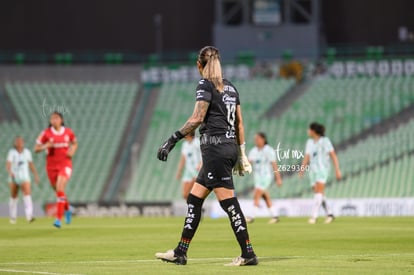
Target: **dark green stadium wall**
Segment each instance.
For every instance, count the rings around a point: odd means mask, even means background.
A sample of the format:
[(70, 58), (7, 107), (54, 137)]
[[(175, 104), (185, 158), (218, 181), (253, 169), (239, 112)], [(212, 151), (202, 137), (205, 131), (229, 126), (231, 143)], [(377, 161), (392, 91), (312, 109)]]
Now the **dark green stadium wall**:
[[(214, 7), (215, 0), (154, 0), (150, 1), (128, 0), (117, 1), (87, 0), (58, 1), (54, 0), (19, 0), (7, 1), (0, 1), (0, 50), (23, 51), (33, 50), (49, 53), (68, 51), (107, 50), (130, 51), (145, 54), (156, 52), (154, 14), (160, 13), (163, 18), (163, 49), (169, 52), (177, 50), (183, 52), (200, 48), (203, 44), (213, 44)], [(414, 0), (379, 1), (375, 0), (319, 0), (321, 11), (321, 33), (328, 44), (338, 44), (387, 45), (398, 41), (398, 26), (407, 26), (410, 31), (414, 31)]]
[(91, 50), (129, 50), (142, 53), (150, 53), (155, 52), (154, 14), (160, 13), (163, 18), (162, 30), (163, 34), (163, 48), (172, 51), (178, 49), (182, 51), (199, 48), (203, 45), (210, 44), (212, 40), (213, 8), (214, 1), (174, 0), (175, 1), (160, 0), (144, 1), (130, 0), (114, 1), (90, 0), (86, 1), (80, 0), (65, 1), (45, 0), (36, 1), (28, 0), (17, 0), (15, 1), (0, 1), (0, 50), (37, 50), (50, 53), (62, 51)]
[(343, 44), (341, 43), (364, 45), (386, 45), (398, 42), (398, 27), (405, 26), (412, 32), (414, 32), (414, 18), (413, 14), (414, 8), (414, 1), (410, 0), (385, 0), (381, 1), (377, 0), (322, 0), (322, 13), (323, 31), (328, 44)]

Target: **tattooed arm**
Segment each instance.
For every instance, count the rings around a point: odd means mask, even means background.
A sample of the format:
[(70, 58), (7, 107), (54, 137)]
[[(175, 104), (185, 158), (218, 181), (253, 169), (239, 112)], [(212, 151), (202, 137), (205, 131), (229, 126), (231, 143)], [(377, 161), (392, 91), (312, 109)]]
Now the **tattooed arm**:
[(190, 133), (196, 129), (204, 120), (206, 114), (210, 103), (206, 101), (196, 101), (196, 102), (193, 113), (191, 116), (179, 131), (184, 136), (188, 135)]
[(197, 101), (192, 115), (191, 116), (180, 130), (175, 132), (168, 140), (163, 143), (159, 149), (157, 154), (157, 158), (162, 161), (166, 161), (168, 157), (169, 152), (174, 148), (176, 143), (197, 128), (203, 121), (209, 107), (209, 102), (205, 101)]

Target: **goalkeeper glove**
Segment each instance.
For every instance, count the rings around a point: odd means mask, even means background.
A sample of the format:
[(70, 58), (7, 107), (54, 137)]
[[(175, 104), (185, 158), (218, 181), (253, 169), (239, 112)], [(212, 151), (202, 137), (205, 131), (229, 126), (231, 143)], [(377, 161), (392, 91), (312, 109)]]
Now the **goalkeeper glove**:
[(168, 155), (171, 150), (175, 147), (176, 143), (184, 137), (184, 135), (182, 135), (180, 131), (176, 131), (175, 133), (171, 135), (171, 136), (168, 140), (164, 142), (162, 146), (158, 149), (157, 158), (162, 161), (167, 161)]
[(244, 176), (246, 173), (249, 174), (252, 172), (252, 167), (246, 155), (245, 150), (245, 143), (244, 143), (239, 146), (238, 155), (238, 160), (236, 165), (233, 170), (233, 174), (241, 176)]

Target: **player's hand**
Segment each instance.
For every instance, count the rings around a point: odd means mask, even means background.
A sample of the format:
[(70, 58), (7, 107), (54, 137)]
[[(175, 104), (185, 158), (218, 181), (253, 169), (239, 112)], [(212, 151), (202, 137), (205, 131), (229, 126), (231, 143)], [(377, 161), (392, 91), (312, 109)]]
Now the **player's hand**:
[(76, 154), (75, 153), (72, 149), (73, 148), (69, 149), (67, 153), (66, 154), (67, 157), (71, 159), (72, 158), (74, 158), (72, 157)]
[(162, 161), (167, 161), (168, 155), (170, 152), (175, 146), (177, 141), (175, 141), (170, 137), (159, 149), (157, 154), (157, 158)]
[(338, 169), (335, 171), (336, 177), (337, 180), (341, 180), (342, 179), (342, 175), (340, 170)]
[(275, 177), (275, 181), (278, 187), (281, 187), (282, 185), (282, 179), (279, 177)]
[(177, 131), (166, 141), (162, 144), (160, 148), (158, 149), (157, 158), (162, 161), (167, 161), (168, 155), (170, 152), (175, 146), (178, 141), (184, 137), (179, 131)]
[(243, 170), (244, 175), (245, 173), (250, 174), (252, 173), (252, 166), (247, 157), (243, 154), (240, 158), (241, 166)]
[(252, 168), (251, 164), (248, 159), (245, 153), (245, 144), (243, 144), (239, 146), (239, 155), (238, 160), (234, 168), (233, 169), (233, 174), (241, 176), (244, 176), (246, 173), (249, 174), (252, 172)]
[(303, 178), (304, 174), (304, 171), (301, 169), (298, 174), (299, 176), (299, 178)]
[(44, 144), (44, 149), (47, 149), (53, 147), (53, 143), (49, 141)]
[(244, 176), (243, 170), (241, 165), (239, 161), (238, 160), (235, 166), (234, 166), (232, 171), (233, 173), (233, 175), (240, 176)]

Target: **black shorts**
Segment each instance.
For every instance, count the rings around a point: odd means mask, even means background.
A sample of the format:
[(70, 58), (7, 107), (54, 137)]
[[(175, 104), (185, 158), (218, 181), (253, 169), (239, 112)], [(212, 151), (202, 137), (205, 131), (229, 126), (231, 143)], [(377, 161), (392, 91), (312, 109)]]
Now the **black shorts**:
[(223, 138), (218, 144), (205, 144), (201, 143), (202, 163), (202, 167), (195, 181), (210, 190), (221, 187), (234, 190), (234, 187), (232, 175), (232, 170), (236, 163), (238, 158), (238, 151), (236, 141), (233, 139), (227, 139)]

